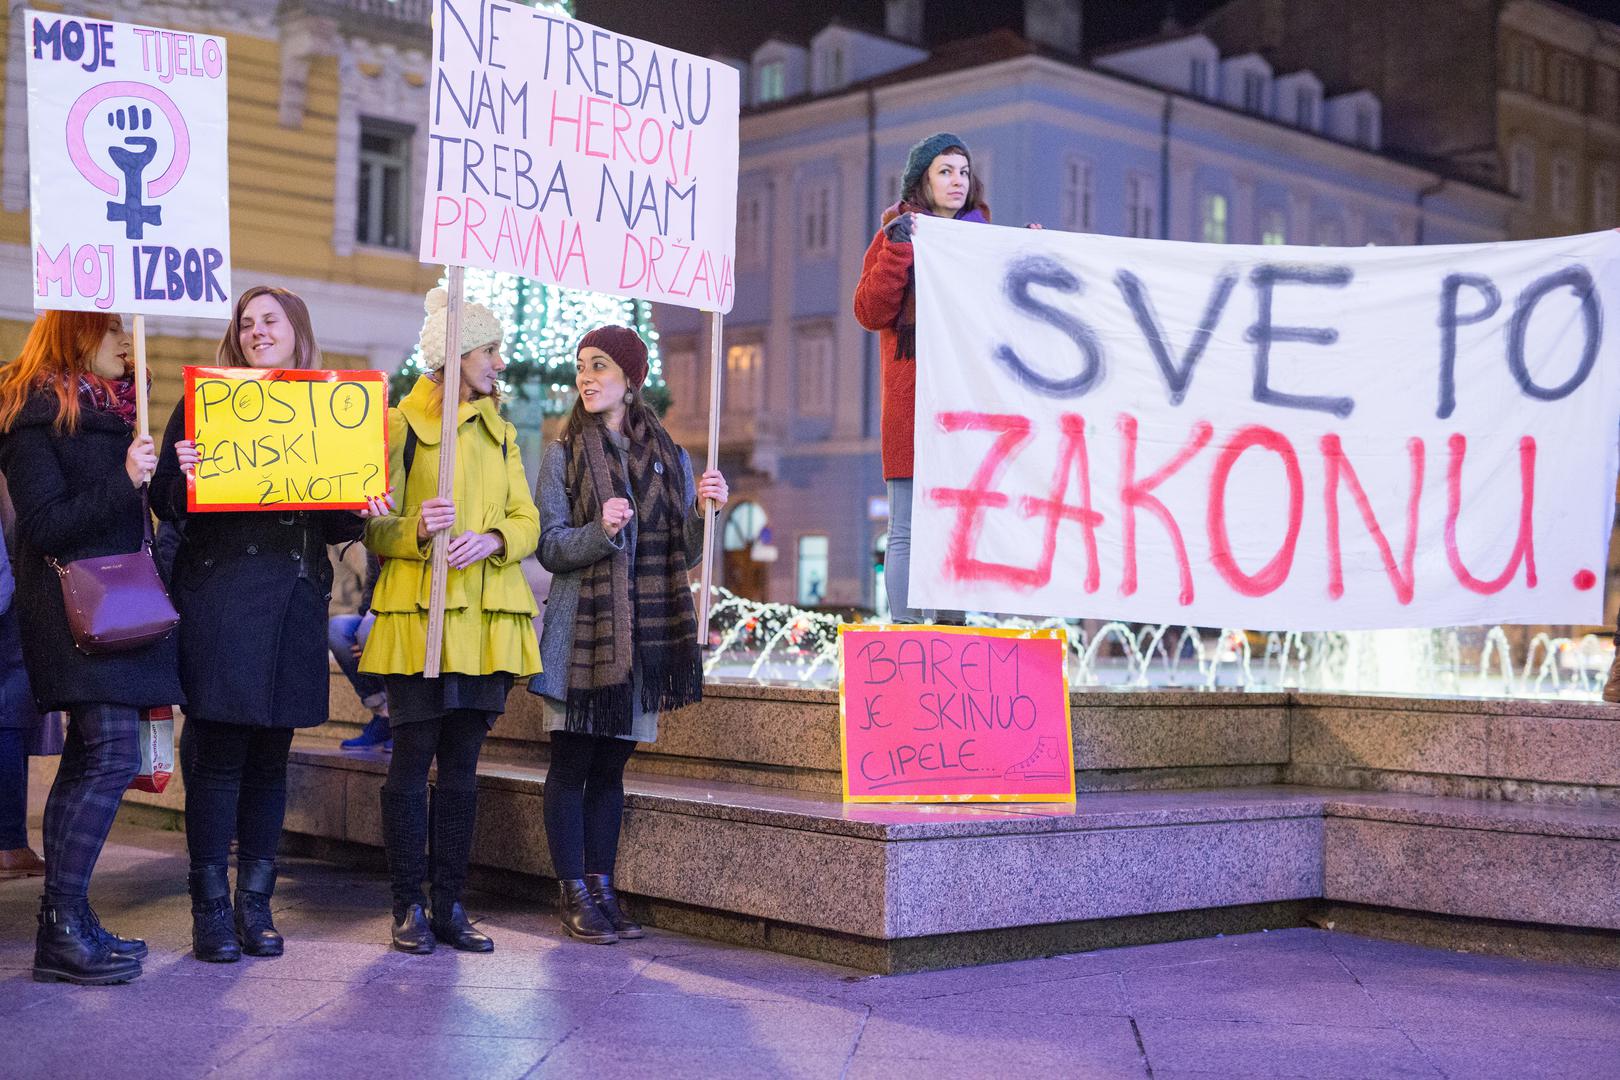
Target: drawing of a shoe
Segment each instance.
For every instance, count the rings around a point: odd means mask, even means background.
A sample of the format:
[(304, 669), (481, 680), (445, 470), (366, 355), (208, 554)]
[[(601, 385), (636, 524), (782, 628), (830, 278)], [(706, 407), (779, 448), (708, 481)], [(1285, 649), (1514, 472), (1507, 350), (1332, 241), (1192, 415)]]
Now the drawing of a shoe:
[(1008, 768), (1003, 775), (1003, 779), (1032, 781), (1039, 780), (1064, 780), (1067, 763), (1061, 749), (1061, 743), (1054, 737), (1044, 736), (1039, 738), (1035, 747), (1029, 756)]

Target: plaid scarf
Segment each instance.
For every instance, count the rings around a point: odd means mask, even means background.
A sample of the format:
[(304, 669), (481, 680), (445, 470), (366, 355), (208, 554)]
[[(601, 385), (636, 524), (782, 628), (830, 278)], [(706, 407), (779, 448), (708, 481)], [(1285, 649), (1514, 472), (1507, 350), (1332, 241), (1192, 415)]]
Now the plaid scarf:
[[(913, 267), (908, 267), (906, 284), (900, 312), (895, 325), (897, 337), (896, 360), (914, 360), (916, 355), (915, 338), (916, 311), (915, 274)], [(881, 215), (881, 227), (885, 228), (896, 218), (907, 212), (920, 216), (930, 216), (930, 210), (901, 200)], [(989, 223), (989, 207), (982, 203), (974, 207), (958, 213), (955, 219), (982, 223)]]
[[(90, 373), (84, 373), (78, 377), (78, 395), (81, 407), (120, 417), (132, 430), (136, 424), (137, 408), (136, 394), (133, 376), (112, 380)], [(53, 374), (42, 379), (42, 386), (54, 387), (58, 377)]]
[(702, 667), (687, 569), (679, 453), (670, 437), (646, 407), (632, 408), (627, 452), (629, 476), (601, 421), (590, 415), (570, 442), (565, 479), (570, 498), (572, 524), (578, 528), (599, 519), (603, 503), (613, 497), (632, 497), (637, 531), (634, 554), (621, 550), (583, 570), (574, 622), (565, 727), (572, 732), (602, 735), (629, 735), (634, 721), (634, 673), (639, 670), (641, 681), (640, 705), (647, 711), (672, 710), (701, 699)]

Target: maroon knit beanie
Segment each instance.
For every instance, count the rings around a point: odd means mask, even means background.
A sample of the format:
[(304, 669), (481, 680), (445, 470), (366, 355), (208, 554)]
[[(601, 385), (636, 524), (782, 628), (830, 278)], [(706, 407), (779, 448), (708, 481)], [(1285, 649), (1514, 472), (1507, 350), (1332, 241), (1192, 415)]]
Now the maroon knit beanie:
[(613, 359), (623, 371), (629, 386), (632, 390), (639, 390), (647, 378), (649, 370), (648, 346), (634, 330), (621, 325), (604, 325), (589, 332), (581, 338), (575, 355), (587, 348), (599, 349)]

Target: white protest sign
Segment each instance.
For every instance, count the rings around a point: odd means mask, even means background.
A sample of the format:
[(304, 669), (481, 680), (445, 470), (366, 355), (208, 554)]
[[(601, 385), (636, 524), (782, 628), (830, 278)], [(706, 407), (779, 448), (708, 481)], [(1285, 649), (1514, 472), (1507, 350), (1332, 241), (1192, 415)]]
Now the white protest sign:
[(442, 0), (435, 7), (427, 185), (423, 206), (420, 255), (423, 261), (511, 272), (558, 285), (722, 312), (730, 311), (735, 296), (734, 261), (740, 88), (738, 72), (726, 65), (592, 27), (553, 11), (479, 0)]
[(918, 373), (911, 602), (920, 607), (1270, 629), (1327, 630), (1514, 622), (1599, 623), (1616, 485), (1620, 358), (1605, 331), (1620, 312), (1620, 235), (1610, 232), (1550, 240), (1466, 246), (1348, 249), (1206, 245), (1024, 230), (927, 218), (916, 230)]
[(26, 59), (35, 308), (229, 318), (231, 293), (227, 167), (227, 70), (225, 38), (45, 12), (24, 11), (23, 35)]

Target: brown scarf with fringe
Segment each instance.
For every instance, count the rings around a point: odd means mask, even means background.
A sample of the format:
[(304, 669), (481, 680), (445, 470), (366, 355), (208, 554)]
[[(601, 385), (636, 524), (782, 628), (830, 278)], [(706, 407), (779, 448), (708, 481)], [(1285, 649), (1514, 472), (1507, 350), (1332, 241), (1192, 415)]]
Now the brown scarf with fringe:
[(636, 531), (635, 553), (620, 551), (586, 568), (580, 581), (568, 678), (566, 727), (570, 732), (621, 736), (630, 734), (634, 718), (634, 672), (640, 671), (642, 710), (663, 712), (701, 699), (702, 669), (688, 573), (680, 453), (657, 420), (643, 408), (633, 409), (626, 455), (629, 475), (602, 422), (591, 416), (569, 444), (569, 460), (565, 476), (575, 528), (599, 520), (603, 502), (614, 497), (631, 497)]

